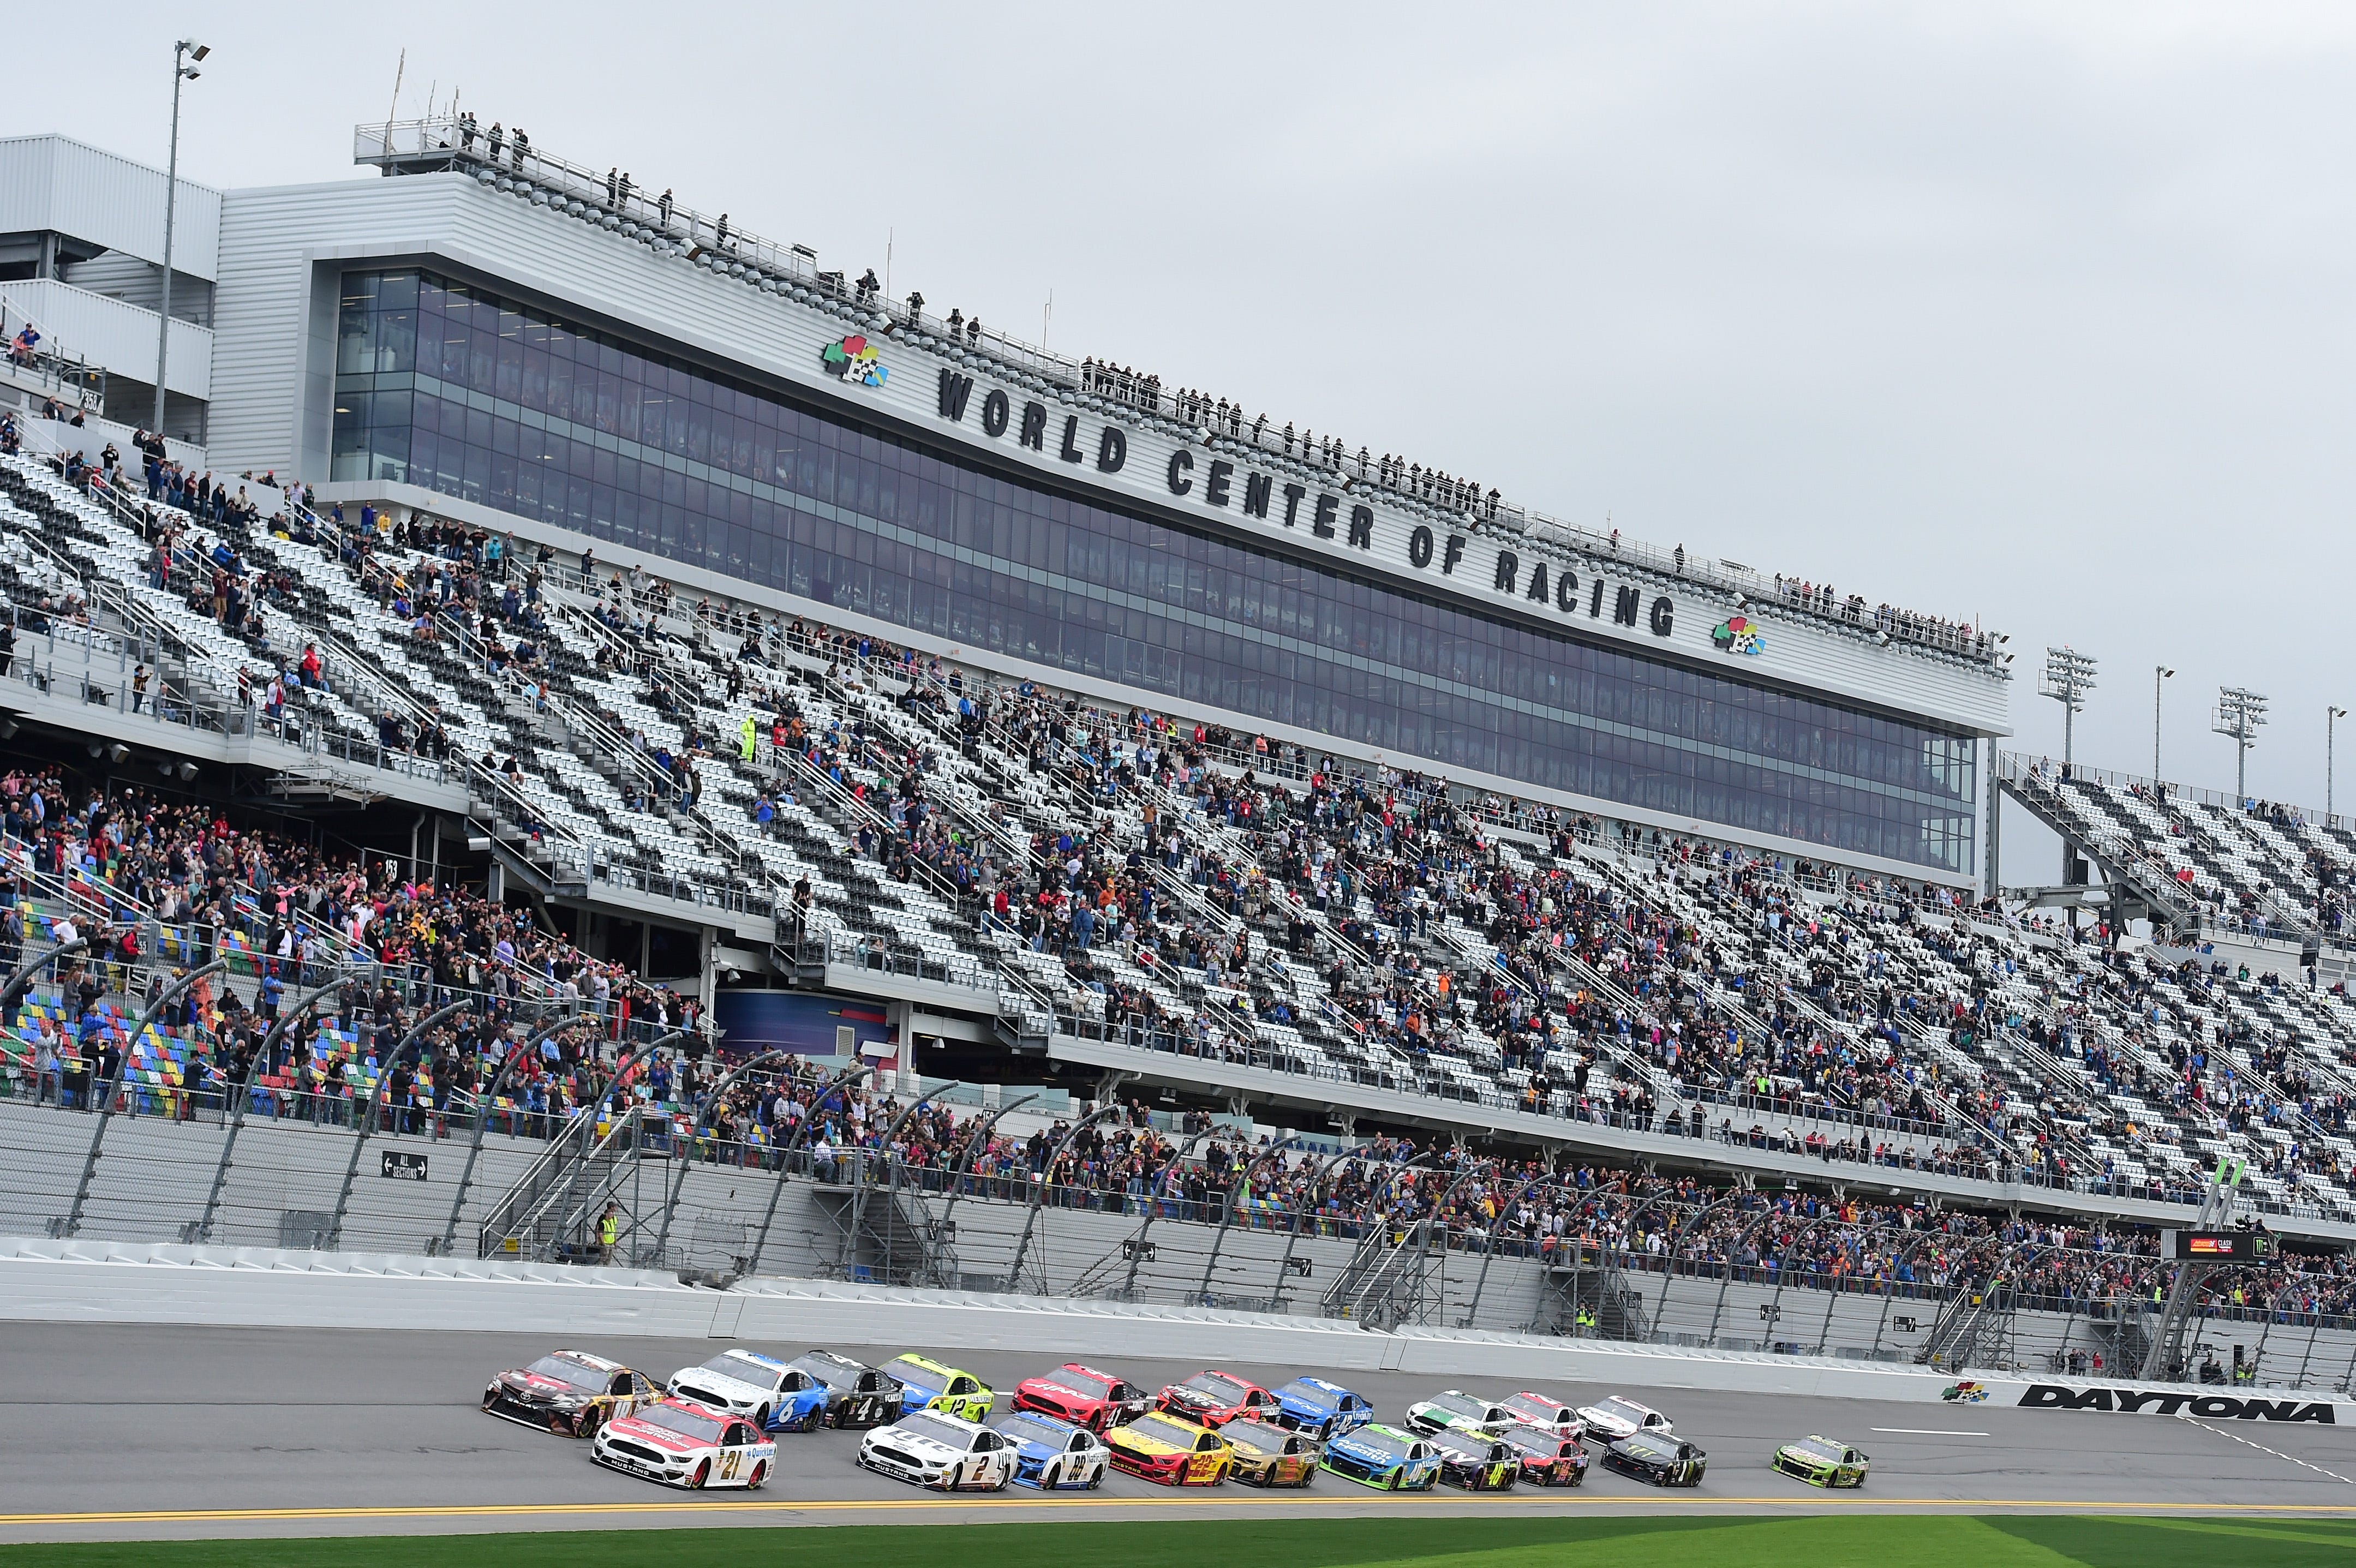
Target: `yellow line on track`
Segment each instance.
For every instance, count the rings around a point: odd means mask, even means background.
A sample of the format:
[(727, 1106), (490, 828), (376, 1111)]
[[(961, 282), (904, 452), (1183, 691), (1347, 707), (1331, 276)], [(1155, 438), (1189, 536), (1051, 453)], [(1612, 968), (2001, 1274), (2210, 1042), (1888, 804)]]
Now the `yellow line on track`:
[[(410, 1520), (609, 1515), (658, 1516), (682, 1513), (924, 1512), (957, 1509), (1092, 1510), (1164, 1508), (1225, 1508), (1275, 1505), (1292, 1509), (1374, 1505), (1495, 1507), (1517, 1504), (1572, 1509), (1632, 1506), (1812, 1508), (1832, 1503), (1832, 1499), (1777, 1497), (1552, 1497), (1454, 1499), (1369, 1492), (1363, 1497), (1185, 1496), (1150, 1498), (1001, 1499), (985, 1504), (954, 1499), (770, 1500), (766, 1499), (156, 1510), (0, 1514), (0, 1529), (28, 1526), (302, 1520)], [(2172, 1502), (2104, 1499), (1855, 1498), (1832, 1504), (1842, 1509), (1921, 1508), (2132, 1510), (2214, 1514), (2255, 1513), (2356, 1514), (2356, 1505)]]

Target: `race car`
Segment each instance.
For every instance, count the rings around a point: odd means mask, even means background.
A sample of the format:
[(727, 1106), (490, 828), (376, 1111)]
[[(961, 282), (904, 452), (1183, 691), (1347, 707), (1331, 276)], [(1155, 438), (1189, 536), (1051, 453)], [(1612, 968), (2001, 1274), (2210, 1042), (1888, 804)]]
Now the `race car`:
[(1429, 1491), (1437, 1484), (1440, 1464), (1440, 1454), (1430, 1439), (1377, 1423), (1371, 1423), (1324, 1445), (1319, 1467), (1344, 1479), (1377, 1489), (1398, 1491)]
[(1012, 1402), (1014, 1410), (1033, 1412), (1079, 1424), (1099, 1434), (1145, 1413), (1153, 1403), (1144, 1390), (1114, 1376), (1076, 1362), (1065, 1364), (1054, 1371), (1021, 1381)]
[(1114, 1467), (1160, 1485), (1216, 1487), (1225, 1479), (1234, 1454), (1215, 1430), (1158, 1409), (1108, 1433), (1106, 1437)]
[(823, 1425), (844, 1429), (877, 1426), (894, 1418), (901, 1411), (902, 1392), (899, 1384), (884, 1372), (829, 1350), (810, 1350), (789, 1363), (790, 1367), (809, 1376), (824, 1392), (825, 1401), (820, 1421)]
[(1373, 1407), (1362, 1397), (1328, 1381), (1304, 1376), (1288, 1382), (1272, 1391), (1278, 1402), (1277, 1422), (1287, 1428), (1310, 1434), (1322, 1442), (1361, 1426), (1373, 1419)]
[(1014, 1483), (1042, 1490), (1095, 1488), (1100, 1485), (1112, 1459), (1103, 1441), (1086, 1427), (1034, 1413), (1016, 1413), (996, 1422), (993, 1428), (1012, 1445), (1015, 1457)]
[(1155, 1398), (1156, 1409), (1215, 1428), (1245, 1414), (1275, 1414), (1279, 1401), (1266, 1388), (1216, 1370), (1205, 1370), (1178, 1383), (1165, 1386)]
[(667, 1485), (692, 1489), (719, 1486), (757, 1489), (766, 1481), (775, 1462), (776, 1445), (745, 1418), (672, 1396), (607, 1422), (596, 1434), (592, 1449), (593, 1458), (600, 1464)]
[(1604, 1451), (1605, 1467), (1659, 1487), (1697, 1487), (1706, 1469), (1707, 1455), (1692, 1444), (1661, 1433), (1639, 1431), (1612, 1443)]
[(1507, 1396), (1498, 1402), (1520, 1423), (1569, 1437), (1583, 1436), (1585, 1425), (1575, 1408), (1544, 1395), (1524, 1391)]
[(1509, 1491), (1518, 1479), (1522, 1467), (1519, 1454), (1503, 1440), (1455, 1429), (1436, 1434), (1430, 1440), (1440, 1457), (1440, 1478), (1443, 1483), (1468, 1491)]
[(1451, 1389), (1409, 1407), (1406, 1418), (1408, 1426), (1428, 1435), (1454, 1430), (1486, 1438), (1494, 1436), (1517, 1419), (1506, 1406)]
[(1646, 1405), (1614, 1394), (1592, 1405), (1579, 1408), (1577, 1413), (1586, 1430), (1610, 1443), (1639, 1432), (1665, 1435), (1673, 1430), (1668, 1417)]
[(942, 1411), (970, 1422), (980, 1422), (989, 1415), (995, 1403), (995, 1392), (969, 1374), (912, 1353), (905, 1353), (884, 1364), (881, 1371), (901, 1385), (903, 1412), (927, 1409)]
[(1500, 1439), (1515, 1452), (1522, 1466), (1522, 1479), (1530, 1484), (1546, 1487), (1578, 1487), (1583, 1483), (1590, 1463), (1588, 1452), (1577, 1437), (1526, 1424), (1517, 1424), (1505, 1429)]
[(894, 1424), (869, 1432), (862, 1437), (855, 1460), (862, 1467), (934, 1489), (1001, 1491), (1012, 1482), (1015, 1468), (1015, 1453), (1009, 1440), (987, 1427), (937, 1411), (919, 1411), (905, 1415)]
[(562, 1435), (588, 1438), (604, 1423), (661, 1396), (651, 1380), (618, 1363), (575, 1350), (560, 1349), (524, 1368), (504, 1371), (489, 1381), (481, 1399), (483, 1412)]
[(1248, 1416), (1231, 1422), (1218, 1431), (1235, 1455), (1228, 1477), (1237, 1482), (1269, 1488), (1295, 1488), (1305, 1489), (1312, 1486), (1321, 1453), (1316, 1438)]
[(826, 1388), (809, 1373), (774, 1358), (736, 1347), (674, 1373), (668, 1386), (672, 1396), (685, 1398), (713, 1410), (749, 1417), (757, 1429), (806, 1432), (817, 1426), (826, 1409)]
[(1837, 1440), (1813, 1435), (1804, 1439), (1780, 1446), (1770, 1460), (1772, 1468), (1813, 1485), (1828, 1488), (1862, 1488), (1870, 1465), (1869, 1456)]

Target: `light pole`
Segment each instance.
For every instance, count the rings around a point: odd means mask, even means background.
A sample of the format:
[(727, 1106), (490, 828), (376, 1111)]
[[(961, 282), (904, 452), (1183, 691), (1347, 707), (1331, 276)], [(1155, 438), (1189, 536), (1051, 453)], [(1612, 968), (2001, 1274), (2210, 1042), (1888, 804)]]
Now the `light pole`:
[(2222, 687), (2219, 703), (2212, 717), (2212, 731), (2234, 740), (2237, 746), (2237, 804), (2245, 804), (2248, 798), (2245, 786), (2246, 752), (2254, 741), (2254, 731), (2266, 722), (2267, 698), (2244, 688)]
[(2074, 714), (2083, 709), (2085, 694), (2095, 688), (2096, 660), (2065, 646), (2049, 647), (2040, 686), (2040, 694), (2062, 702), (2065, 715), (2064, 769), (2072, 762)]
[(165, 422), (172, 282), (172, 266), (177, 191), (177, 157), (181, 91), (184, 81), (198, 79), (200, 73), (190, 61), (201, 61), (209, 56), (209, 47), (188, 38), (176, 42), (170, 150), (167, 171), (166, 229), (163, 251), (158, 357), (155, 380), (153, 430), (160, 439)]
[(2327, 706), (2327, 773), (2326, 822), (2327, 827), (2332, 816), (2333, 797), (2333, 768), (2336, 741), (2335, 725), (2338, 718), (2347, 716), (2348, 709), (2336, 706)]
[(2172, 668), (2161, 665), (2155, 667), (2154, 761), (2152, 777), (2155, 789), (2159, 786), (2161, 780), (2161, 683), (2175, 673)]

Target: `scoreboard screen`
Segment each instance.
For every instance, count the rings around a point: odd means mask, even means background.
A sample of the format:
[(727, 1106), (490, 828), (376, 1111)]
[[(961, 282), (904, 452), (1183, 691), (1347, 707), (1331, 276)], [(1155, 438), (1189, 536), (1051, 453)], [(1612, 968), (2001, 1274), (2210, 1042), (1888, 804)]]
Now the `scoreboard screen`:
[(2172, 1243), (2169, 1254), (2172, 1261), (2235, 1262), (2259, 1262), (2271, 1256), (2271, 1238), (2260, 1231), (2233, 1231), (2217, 1232), (2197, 1231), (2169, 1231)]

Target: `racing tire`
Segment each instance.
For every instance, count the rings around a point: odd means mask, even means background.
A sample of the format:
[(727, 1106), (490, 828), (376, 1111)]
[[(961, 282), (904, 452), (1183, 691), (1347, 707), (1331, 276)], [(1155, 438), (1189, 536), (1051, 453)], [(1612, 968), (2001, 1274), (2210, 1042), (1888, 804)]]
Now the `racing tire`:
[(750, 1490), (758, 1490), (764, 1487), (768, 1475), (768, 1466), (766, 1461), (759, 1461), (755, 1466), (745, 1482), (745, 1489)]
[(1396, 1492), (1401, 1489), (1401, 1483), (1403, 1478), (1398, 1473), (1394, 1473), (1389, 1478), (1387, 1489)]
[(593, 1407), (578, 1417), (571, 1434), (577, 1438), (593, 1439), (601, 1423), (601, 1411)]
[(762, 1404), (756, 1411), (754, 1416), (754, 1424), (757, 1430), (766, 1431), (769, 1429), (772, 1413), (772, 1409), (768, 1404)]
[(957, 1466), (950, 1468), (944, 1476), (942, 1485), (944, 1491), (954, 1491), (960, 1488), (962, 1480), (962, 1466)]
[(1091, 1474), (1086, 1484), (1087, 1489), (1093, 1491), (1100, 1488), (1105, 1478), (1106, 1471), (1104, 1467), (1098, 1466)]
[(1040, 1485), (1042, 1491), (1052, 1491), (1057, 1488), (1060, 1478), (1060, 1467), (1051, 1466), (1045, 1469), (1041, 1477)]
[(1001, 1470), (994, 1484), (988, 1489), (993, 1493), (1001, 1493), (1006, 1491), (1011, 1484), (1012, 1477), (1012, 1467)]
[(696, 1468), (690, 1477), (688, 1483), (689, 1489), (704, 1489), (710, 1477), (711, 1461), (707, 1458), (699, 1462)]
[(491, 1412), (497, 1401), (498, 1396), (496, 1389), (487, 1388), (482, 1397), (481, 1403), (481, 1409), (486, 1413)]

